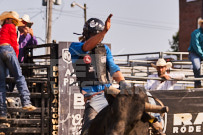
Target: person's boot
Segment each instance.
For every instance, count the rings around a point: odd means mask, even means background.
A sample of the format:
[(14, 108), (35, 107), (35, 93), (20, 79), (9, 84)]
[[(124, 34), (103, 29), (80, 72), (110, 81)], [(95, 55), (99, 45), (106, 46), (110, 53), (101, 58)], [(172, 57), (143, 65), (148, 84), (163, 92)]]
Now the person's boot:
[(24, 105), (26, 106), (22, 107), (23, 110), (32, 111), (36, 110), (37, 108), (34, 106), (30, 104), (28, 105)]

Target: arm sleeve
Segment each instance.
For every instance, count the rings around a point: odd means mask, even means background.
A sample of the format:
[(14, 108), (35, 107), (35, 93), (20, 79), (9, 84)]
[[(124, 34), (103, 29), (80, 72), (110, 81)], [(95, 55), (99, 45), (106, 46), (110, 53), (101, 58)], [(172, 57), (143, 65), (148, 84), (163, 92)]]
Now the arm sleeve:
[(71, 44), (69, 48), (69, 51), (71, 55), (72, 62), (75, 63), (75, 62), (79, 57), (81, 54), (85, 54), (88, 52), (84, 52), (82, 49), (82, 47), (84, 43), (82, 42), (76, 42), (78, 43), (74, 42), (72, 43)]
[(160, 81), (152, 80), (147, 80), (147, 87), (144, 87), (148, 90), (157, 90), (157, 87), (160, 85)]
[(10, 43), (13, 48), (15, 52), (17, 57), (18, 57), (19, 53), (19, 46), (17, 40), (17, 34), (15, 33), (17, 33), (15, 25), (8, 25), (10, 28), (10, 42), (12, 43)]
[[(172, 78), (170, 79), (177, 79), (181, 80), (185, 78), (185, 75), (181, 73), (177, 74), (170, 74), (168, 75)], [(170, 81), (172, 86), (173, 85), (178, 82), (175, 80), (172, 81)]]
[(185, 78), (185, 75), (181, 73), (177, 74), (169, 74), (169, 76), (173, 79), (180, 79), (181, 80)]
[(30, 38), (28, 46), (29, 45), (38, 45), (38, 43), (36, 37), (34, 35), (33, 38), (30, 34)]
[(191, 45), (195, 52), (203, 59), (203, 52), (199, 41), (200, 33), (201, 32), (194, 31), (193, 33), (192, 31), (191, 38)]
[(107, 56), (106, 60), (107, 59), (106, 63), (107, 61), (107, 68), (110, 73), (111, 77), (115, 72), (120, 71), (120, 69), (118, 65), (116, 65), (113, 59), (113, 57), (109, 48), (106, 44), (105, 47)]
[[(145, 89), (150, 90), (156, 90), (156, 88), (160, 85), (160, 81), (152, 80), (153, 79), (148, 79), (146, 85), (145, 84)], [(152, 74), (152, 75), (147, 76), (149, 77), (158, 77), (156, 75)]]

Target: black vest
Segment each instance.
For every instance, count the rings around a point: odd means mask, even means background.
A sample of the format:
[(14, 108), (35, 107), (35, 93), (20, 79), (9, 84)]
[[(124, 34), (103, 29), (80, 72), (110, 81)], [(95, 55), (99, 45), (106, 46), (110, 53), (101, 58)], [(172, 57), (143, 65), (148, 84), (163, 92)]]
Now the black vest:
[(89, 86), (93, 86), (101, 84), (105, 84), (108, 83), (109, 80), (107, 71), (106, 62), (106, 50), (104, 45), (102, 44), (98, 44), (94, 49), (87, 54), (85, 54), (81, 55), (77, 61), (73, 64), (73, 68), (74, 67), (77, 79), (78, 82), (80, 87)]

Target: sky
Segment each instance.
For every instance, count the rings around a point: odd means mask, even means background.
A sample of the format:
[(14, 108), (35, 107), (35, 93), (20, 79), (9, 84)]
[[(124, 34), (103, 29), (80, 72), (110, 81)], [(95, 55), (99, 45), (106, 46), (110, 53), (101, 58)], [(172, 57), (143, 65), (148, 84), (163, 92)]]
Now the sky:
[[(179, 28), (179, 0), (75, 0), (75, 2), (81, 5), (86, 4), (87, 6), (87, 19), (92, 18), (92, 17), (101, 19), (104, 23), (110, 13), (114, 14), (111, 20), (111, 28), (105, 36), (103, 43), (111, 43), (111, 47), (113, 55), (122, 54), (136, 53), (157, 52), (164, 52), (170, 50), (169, 40), (172, 40), (172, 36), (175, 35)], [(61, 0), (61, 5), (53, 5), (52, 28), (52, 40), (56, 40), (58, 42), (77, 42), (79, 36), (73, 34), (74, 32), (78, 33), (82, 33), (84, 22), (84, 14), (83, 9), (77, 6), (73, 7), (70, 6), (74, 0)], [(0, 13), (12, 10), (17, 12), (21, 18), (24, 14), (28, 14), (34, 24), (32, 27), (35, 35), (37, 37), (39, 44), (44, 44), (45, 39), (46, 23), (46, 6), (42, 6), (42, 0), (0, 0)]]

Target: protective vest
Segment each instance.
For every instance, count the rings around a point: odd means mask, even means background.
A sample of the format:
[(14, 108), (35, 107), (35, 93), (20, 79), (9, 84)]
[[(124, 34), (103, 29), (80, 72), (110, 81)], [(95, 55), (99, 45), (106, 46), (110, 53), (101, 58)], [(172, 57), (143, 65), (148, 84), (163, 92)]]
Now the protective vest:
[(78, 82), (80, 87), (89, 86), (93, 86), (101, 84), (107, 84), (109, 79), (108, 80), (108, 75), (106, 67), (106, 50), (104, 45), (102, 44), (98, 44), (93, 50), (86, 54), (80, 56), (78, 60), (73, 64), (73, 68), (74, 67), (77, 79)]

